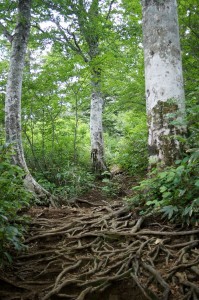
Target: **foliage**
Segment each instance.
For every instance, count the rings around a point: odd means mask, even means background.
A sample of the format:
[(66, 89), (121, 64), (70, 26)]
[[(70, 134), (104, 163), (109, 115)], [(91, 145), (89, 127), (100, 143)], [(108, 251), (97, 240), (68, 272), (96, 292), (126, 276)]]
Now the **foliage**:
[(190, 148), (199, 148), (199, 101), (198, 103), (199, 95), (199, 89), (198, 87), (194, 89), (193, 90), (193, 91), (187, 95), (187, 117), (188, 133), (187, 140), (188, 138), (188, 143)]
[[(111, 178), (106, 177), (102, 180), (103, 186), (101, 188), (103, 194), (107, 197), (114, 197), (118, 195), (120, 193), (122, 184), (121, 183), (118, 179), (116, 175), (115, 177)], [(109, 171), (108, 173), (107, 171), (103, 173), (103, 176), (110, 176)]]
[(143, 213), (156, 212), (163, 214), (163, 216), (170, 220), (189, 224), (199, 222), (199, 181), (198, 177), (199, 171), (199, 154), (198, 156), (199, 149), (196, 149), (190, 157), (186, 157), (182, 160), (175, 161), (177, 166), (169, 167), (162, 171), (155, 169), (150, 173), (148, 179), (141, 181), (140, 185), (132, 189), (138, 193), (130, 201), (136, 205), (143, 204)]
[(13, 154), (11, 145), (2, 145), (0, 148), (0, 214), (0, 265), (7, 259), (10, 263), (11, 259), (10, 252), (10, 246), (14, 247), (16, 250), (20, 250), (24, 247), (23, 242), (23, 234), (25, 233), (25, 229), (24, 224), (27, 220), (25, 216), (17, 214), (20, 210), (29, 204), (30, 198), (30, 194), (24, 189), (23, 182), (24, 173), (21, 168), (17, 166), (10, 163), (12, 155)]
[[(91, 88), (90, 83), (90, 70), (94, 63), (100, 65), (102, 92), (104, 100), (103, 125), (105, 133), (105, 153), (108, 165), (119, 165), (125, 170), (132, 174), (137, 174), (141, 171), (145, 171), (147, 166), (147, 134), (145, 110), (144, 81), (144, 66), (141, 29), (141, 4), (126, 0), (109, 7), (109, 3), (105, 1), (99, 9), (99, 18), (88, 19), (89, 13), (87, 8), (84, 30), (84, 36), (79, 30), (78, 16), (83, 11), (70, 11), (68, 4), (59, 5), (55, 2), (52, 10), (47, 2), (38, 5), (37, 1), (33, 3), (32, 26), (24, 74), (22, 102), (22, 117), (23, 143), (27, 164), (38, 181), (55, 194), (61, 194), (69, 198), (79, 194), (93, 184), (93, 178), (89, 171), (90, 150), (89, 129), (89, 108)], [(188, 142), (191, 148), (198, 148), (199, 135), (198, 74), (198, 39), (197, 35), (198, 21), (198, 8), (196, 0), (190, 2), (183, 0), (179, 2), (179, 17), (187, 104)], [(0, 126), (0, 144), (4, 143), (4, 106), (6, 75), (8, 67), (9, 51), (9, 45), (3, 37), (0, 49), (2, 60), (0, 64)], [(92, 33), (99, 35), (99, 57), (90, 64), (84, 61), (81, 52), (73, 51), (75, 45), (79, 45), (82, 52), (88, 59), (88, 46), (85, 37)], [(15, 19), (16, 3), (7, 1), (2, 6), (1, 16), (7, 29), (12, 33)], [(56, 19), (63, 25), (62, 20), (68, 20), (71, 24), (65, 32), (65, 39), (62, 32), (51, 20), (57, 15), (56, 10), (61, 17)], [(103, 189), (106, 194), (117, 194), (117, 184), (107, 178)], [(108, 19), (109, 8), (113, 8)], [(192, 168), (189, 162), (189, 170)], [(38, 30), (39, 25), (42, 30)]]
[[(136, 174), (141, 173), (146, 169), (147, 161), (147, 133), (146, 120), (145, 115), (141, 112), (135, 110), (131, 110), (127, 112), (118, 113), (116, 119), (114, 126), (114, 132), (112, 135), (105, 133), (105, 139), (107, 147), (106, 152), (107, 157), (107, 161), (109, 165), (119, 165), (122, 169), (127, 170), (129, 174)], [(109, 120), (114, 120), (113, 116)]]
[(55, 174), (55, 178), (50, 181), (44, 178), (44, 174), (36, 173), (35, 175), (39, 183), (47, 189), (53, 194), (62, 198), (67, 202), (69, 200), (78, 196), (79, 195), (84, 193), (94, 186), (94, 176), (91, 172), (86, 169), (76, 165), (72, 164), (68, 164), (68, 165), (58, 171), (55, 164), (55, 170), (50, 170), (45, 172), (45, 178), (51, 178), (52, 172)]
[(196, 88), (198, 88), (198, 81), (199, 65), (198, 63), (199, 59), (198, 50), (199, 42), (198, 35), (199, 17), (198, 19), (199, 10), (198, 1), (196, 0), (188, 1), (184, 0), (180, 0), (178, 4), (179, 16), (180, 31), (181, 41), (182, 56), (184, 76), (185, 88), (186, 96), (191, 93), (193, 93)]

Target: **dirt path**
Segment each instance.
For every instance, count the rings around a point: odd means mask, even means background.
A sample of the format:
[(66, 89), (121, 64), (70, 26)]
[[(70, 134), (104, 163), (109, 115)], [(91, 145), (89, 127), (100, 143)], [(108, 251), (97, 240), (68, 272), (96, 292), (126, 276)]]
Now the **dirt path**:
[[(176, 299), (199, 299), (199, 229), (183, 230), (174, 225), (161, 223), (151, 217), (138, 217), (137, 213), (124, 206), (119, 200), (110, 203), (98, 198), (95, 202), (92, 195), (78, 200), (77, 205), (59, 208), (32, 208), (29, 212), (32, 218), (29, 234), (25, 242), (28, 247), (27, 253), (14, 258), (13, 270), (6, 270), (0, 274), (0, 299), (5, 300), (67, 299), (86, 300), (123, 300), (134, 299), (138, 300), (153, 299)], [(87, 201), (95, 204), (90, 206)]]

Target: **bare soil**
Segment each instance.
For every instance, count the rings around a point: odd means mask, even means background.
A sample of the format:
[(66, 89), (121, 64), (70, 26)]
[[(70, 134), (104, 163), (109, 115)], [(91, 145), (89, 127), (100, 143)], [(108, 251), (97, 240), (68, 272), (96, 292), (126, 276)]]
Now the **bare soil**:
[(101, 191), (100, 185), (85, 195), (75, 199), (68, 205), (63, 205), (59, 208), (45, 207), (32, 207), (27, 213), (32, 218), (25, 242), (27, 249), (24, 253), (14, 254), (14, 264), (0, 272), (0, 300), (16, 300), (20, 299), (27, 300), (67, 299), (86, 300), (127, 300), (134, 299), (138, 300), (153, 299), (167, 300), (189, 299), (195, 300), (199, 299), (199, 227), (183, 228), (178, 224), (171, 224), (153, 216), (141, 216), (135, 211), (127, 206), (122, 197), (131, 193), (130, 187), (133, 183), (133, 179), (123, 177), (119, 197), (109, 198)]

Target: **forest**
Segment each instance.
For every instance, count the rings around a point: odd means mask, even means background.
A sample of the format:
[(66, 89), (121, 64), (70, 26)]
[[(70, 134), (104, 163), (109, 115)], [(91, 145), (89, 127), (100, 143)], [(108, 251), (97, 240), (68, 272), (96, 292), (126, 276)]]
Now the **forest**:
[(45, 300), (49, 299), (98, 300), (126, 300), (130, 299), (145, 300), (199, 300), (199, 47), (199, 7), (198, 0), (37, 0), (2, 0), (0, 4), (0, 300)]

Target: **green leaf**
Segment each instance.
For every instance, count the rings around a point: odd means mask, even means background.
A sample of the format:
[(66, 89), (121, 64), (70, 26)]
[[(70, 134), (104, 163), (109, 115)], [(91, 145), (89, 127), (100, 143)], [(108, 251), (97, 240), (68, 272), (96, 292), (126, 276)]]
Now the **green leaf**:
[(4, 252), (4, 254), (8, 260), (9, 263), (11, 264), (13, 260), (12, 261), (12, 257), (8, 252)]
[(183, 172), (185, 168), (182, 164), (181, 166), (177, 167), (176, 170), (179, 176), (180, 175), (183, 173)]
[(162, 195), (163, 198), (167, 198), (171, 196), (172, 195), (171, 192), (164, 192)]
[(171, 171), (167, 173), (167, 175), (166, 182), (170, 182), (173, 181), (176, 175), (175, 172)]
[(107, 178), (105, 178), (101, 181), (105, 183), (110, 183), (110, 180)]
[(196, 198), (196, 200), (195, 198), (193, 202), (194, 206), (196, 206), (194, 205), (199, 206), (199, 198)]
[(150, 200), (146, 202), (146, 205), (150, 206), (151, 205), (155, 205), (155, 206), (159, 205), (159, 201), (156, 199), (152, 200)]
[(176, 159), (175, 164), (181, 164), (182, 161), (181, 160), (177, 160)]
[(0, 218), (6, 221), (8, 221), (8, 218), (6, 216), (2, 215), (0, 215)]
[(178, 208), (176, 206), (168, 205), (170, 206), (166, 206), (161, 209), (162, 212), (164, 212), (164, 216), (168, 216), (168, 219), (171, 219), (174, 213), (174, 212), (178, 212)]
[(165, 186), (161, 186), (160, 188), (160, 192), (163, 193), (167, 190), (167, 187)]
[(179, 191), (179, 195), (178, 193), (179, 197), (181, 197), (185, 194), (187, 190), (185, 189), (180, 189)]
[(196, 180), (195, 182), (195, 186), (199, 187), (199, 180)]
[(191, 206), (187, 206), (187, 208), (186, 206), (182, 214), (184, 216), (188, 215), (191, 216), (193, 211)]
[(159, 175), (160, 178), (162, 179), (168, 176), (168, 172), (161, 172)]

